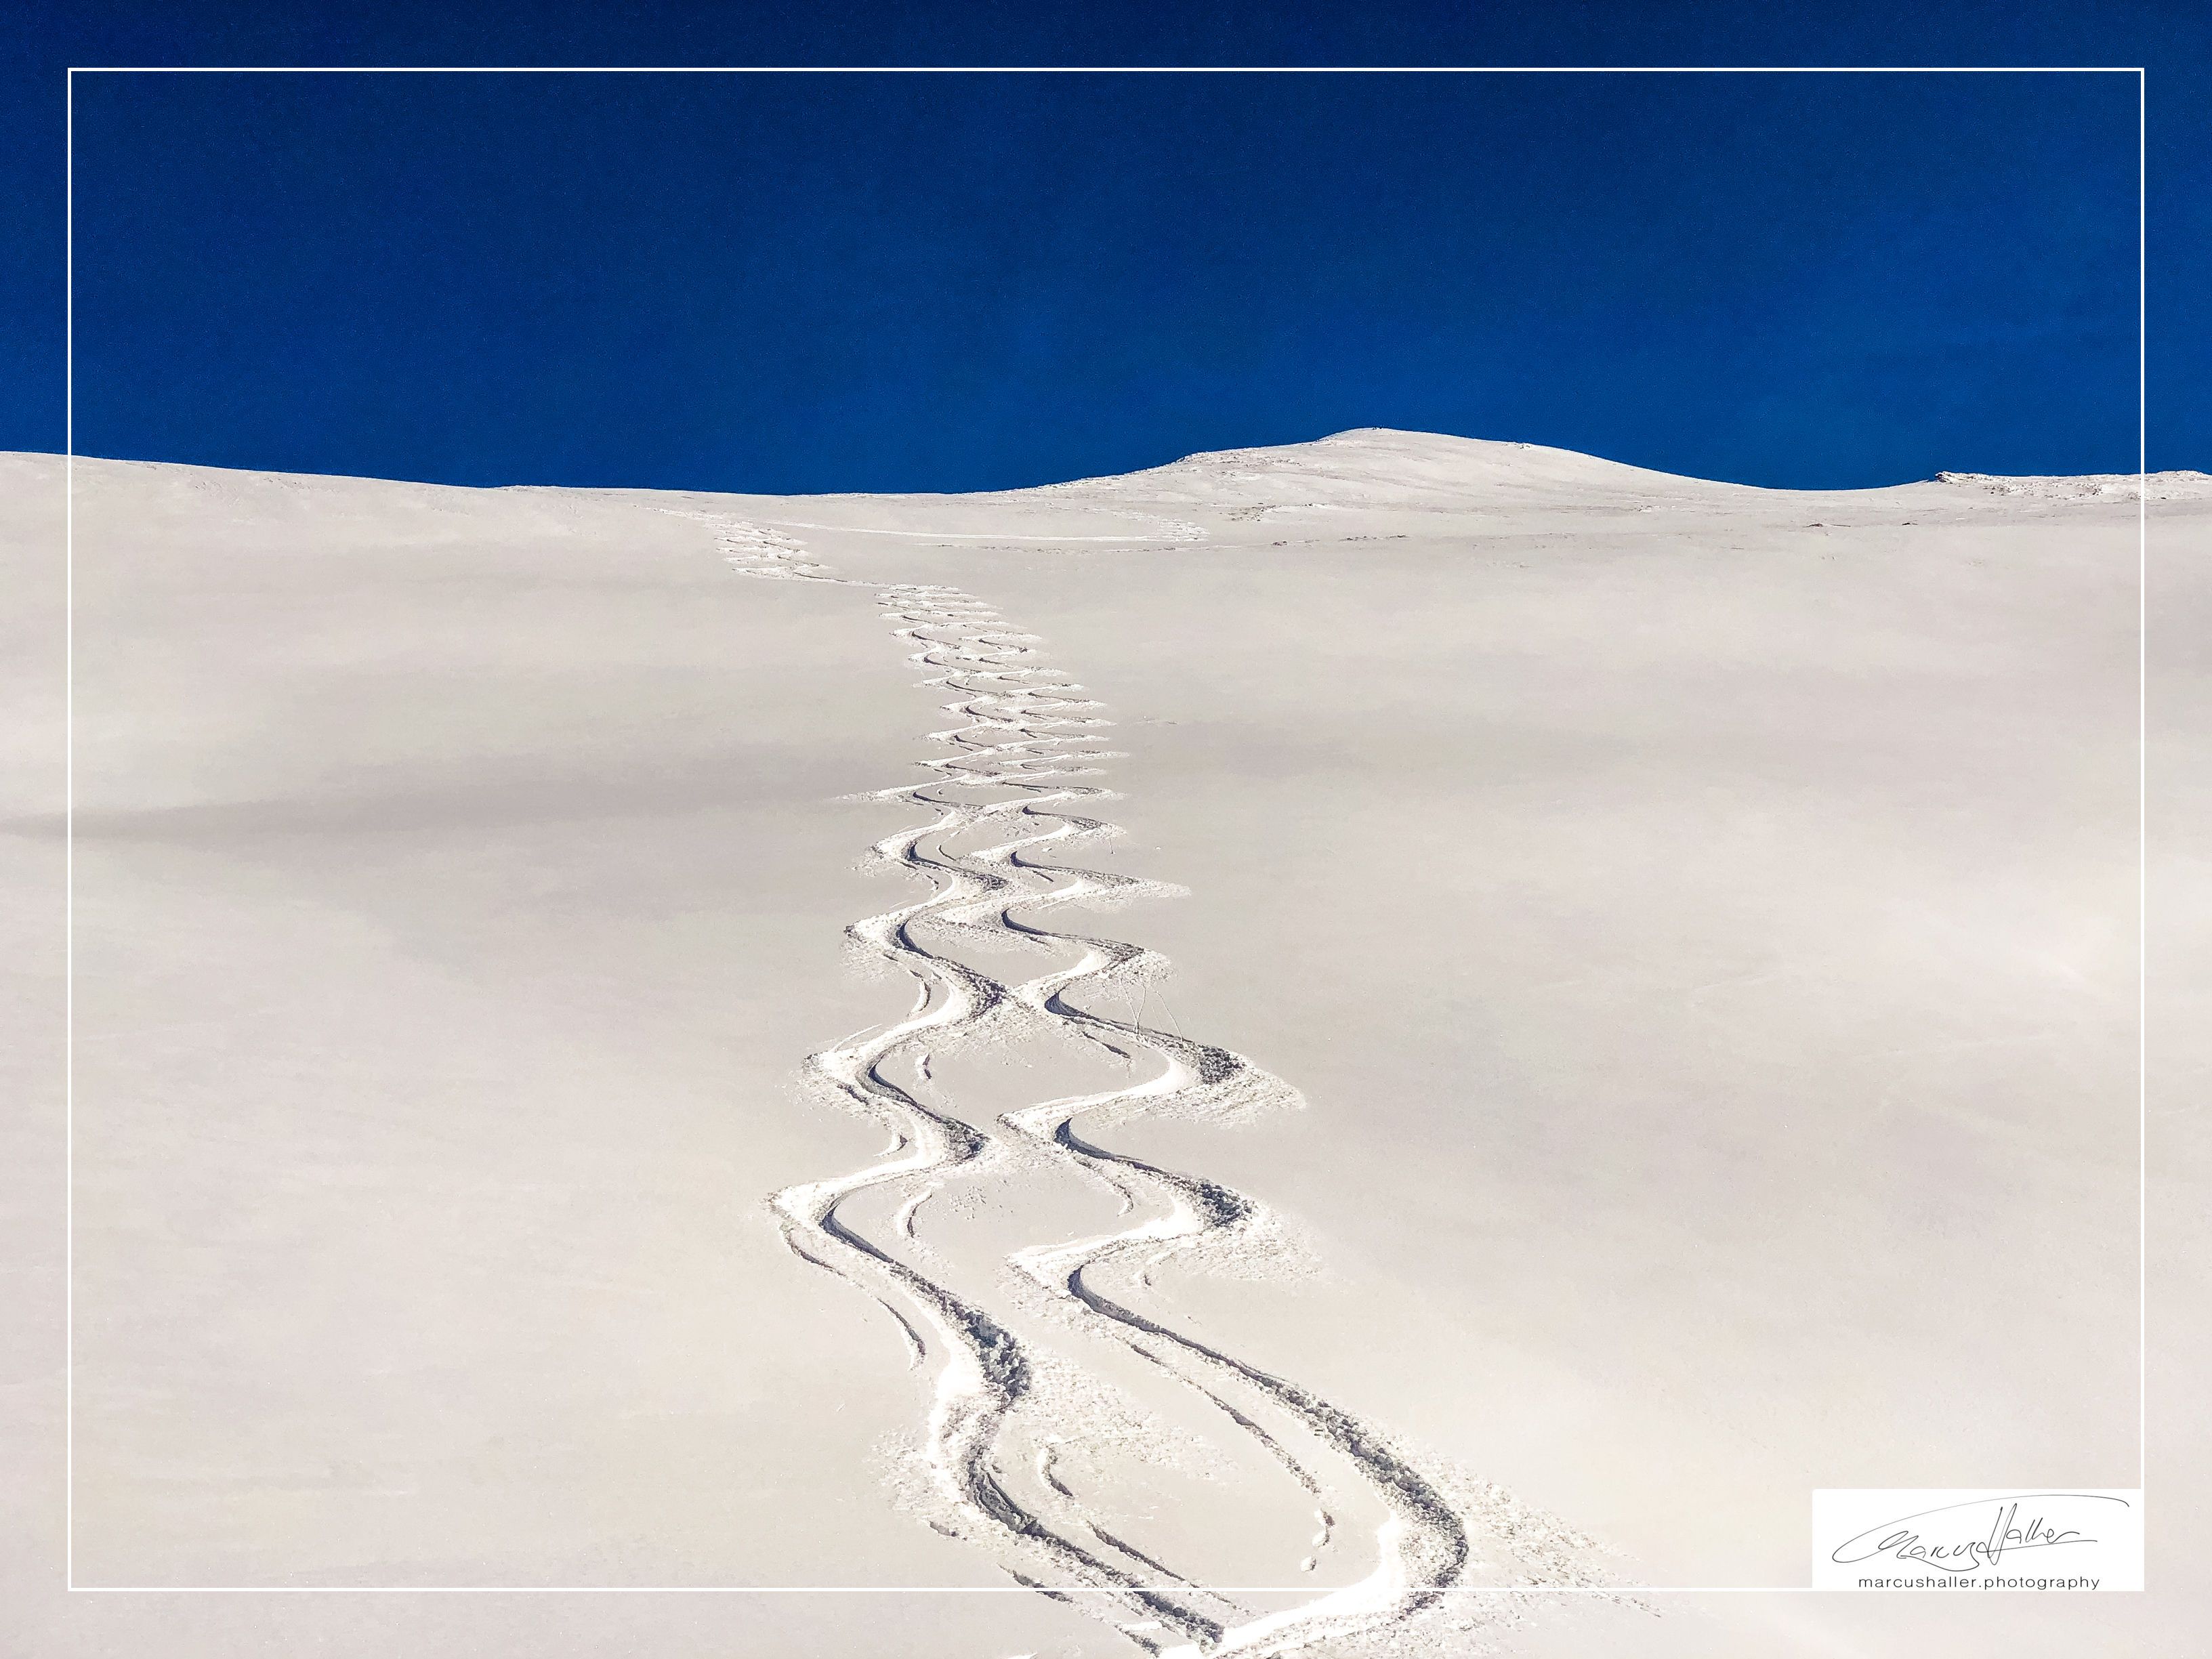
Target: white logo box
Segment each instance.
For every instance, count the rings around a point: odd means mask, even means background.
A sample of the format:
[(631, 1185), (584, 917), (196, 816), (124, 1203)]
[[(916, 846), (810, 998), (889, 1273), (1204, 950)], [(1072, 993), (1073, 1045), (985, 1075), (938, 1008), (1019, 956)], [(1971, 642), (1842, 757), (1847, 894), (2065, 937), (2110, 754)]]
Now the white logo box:
[(2141, 1590), (2143, 1583), (2142, 1494), (2137, 1490), (2051, 1487), (1996, 1489), (1820, 1489), (1813, 1494), (1812, 1585), (1815, 1589), (2072, 1590)]

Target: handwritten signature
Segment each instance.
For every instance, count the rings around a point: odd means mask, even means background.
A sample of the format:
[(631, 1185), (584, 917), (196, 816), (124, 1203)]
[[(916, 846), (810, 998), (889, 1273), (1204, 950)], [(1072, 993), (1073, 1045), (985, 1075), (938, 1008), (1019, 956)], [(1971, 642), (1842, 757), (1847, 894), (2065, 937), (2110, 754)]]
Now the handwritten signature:
[[(2031, 1492), (1972, 1500), (1908, 1515), (1874, 1526), (1840, 1544), (1831, 1554), (1831, 1560), (1846, 1566), (1882, 1557), (1962, 1576), (1992, 1568), (2009, 1552), (2096, 1543), (2097, 1537), (2082, 1528), (2097, 1525), (2097, 1516), (2112, 1513), (2077, 1506), (2114, 1504), (2127, 1509), (2127, 1500), (2101, 1493)], [(2062, 1521), (2079, 1521), (2080, 1526), (2061, 1525)]]

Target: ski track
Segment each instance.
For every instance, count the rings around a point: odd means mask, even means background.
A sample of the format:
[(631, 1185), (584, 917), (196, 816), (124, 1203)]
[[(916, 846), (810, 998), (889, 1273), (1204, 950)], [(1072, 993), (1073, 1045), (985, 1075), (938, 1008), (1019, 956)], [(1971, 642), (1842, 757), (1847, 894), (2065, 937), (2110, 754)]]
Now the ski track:
[[(850, 942), (912, 977), (916, 1000), (905, 1018), (815, 1051), (803, 1066), (811, 1085), (885, 1131), (890, 1144), (867, 1166), (778, 1191), (768, 1204), (793, 1255), (869, 1292), (896, 1320), (913, 1367), (934, 1367), (920, 1454), (934, 1491), (931, 1524), (983, 1550), (1013, 1579), (1105, 1620), (1139, 1649), (1172, 1659), (1285, 1656), (1392, 1638), (1477, 1563), (1472, 1531), (1510, 1559), (1522, 1533), (1544, 1542), (1587, 1543), (1497, 1492), (1472, 1502), (1373, 1427), (1322, 1396), (1180, 1329), (1140, 1304), (1158, 1267), (1265, 1258), (1272, 1216), (1255, 1200), (1222, 1184), (1112, 1150), (1100, 1132), (1147, 1112), (1217, 1117), (1297, 1097), (1244, 1055), (1099, 1010), (1105, 992), (1147, 985), (1164, 962), (1145, 947), (1048, 924), (1045, 916), (1176, 890), (1065, 861), (1118, 829), (1076, 808), (1114, 798), (1095, 778), (1109, 722), (1081, 688), (1039, 661), (1037, 641), (959, 588), (937, 584), (872, 584), (839, 576), (776, 529), (709, 513), (678, 513), (713, 526), (726, 562), (746, 576), (870, 587), (957, 723), (928, 736), (949, 752), (920, 763), (931, 775), (872, 797), (910, 803), (927, 817), (873, 844), (873, 860), (921, 878), (921, 896), (848, 927)], [(1285, 1612), (1258, 1615), (1176, 1569), (1169, 1547), (1126, 1537), (1127, 1522), (1095, 1512), (1055, 1467), (1069, 1427), (1042, 1410), (1033, 1349), (1073, 1330), (1109, 1342), (1212, 1406), (1224, 1428), (1280, 1469), (1285, 1498), (1318, 1522), (1308, 1557), (1275, 1577), (1285, 1582), (1339, 1541), (1347, 1512), (1372, 1516), (1370, 1571)], [(1127, 1224), (1114, 1232), (1017, 1249), (1007, 1262), (1032, 1294), (963, 1285), (915, 1231), (923, 1209), (953, 1182), (1058, 1170), (1111, 1193)], [(1096, 1046), (1130, 1067), (1127, 1085), (1043, 1100), (980, 1122), (941, 1102), (931, 1074), (933, 1051), (1017, 1031), (1059, 1030)], [(957, 943), (985, 939), (1056, 960), (1047, 971), (1012, 984), (959, 957)], [(897, 1199), (888, 1229), (848, 1219), (860, 1200)], [(1547, 1554), (1551, 1583), (1595, 1582)]]

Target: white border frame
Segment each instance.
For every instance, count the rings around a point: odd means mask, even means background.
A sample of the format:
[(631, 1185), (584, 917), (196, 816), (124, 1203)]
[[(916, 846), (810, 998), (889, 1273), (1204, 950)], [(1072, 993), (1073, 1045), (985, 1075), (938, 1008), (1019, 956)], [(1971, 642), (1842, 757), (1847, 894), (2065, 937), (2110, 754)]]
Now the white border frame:
[[(635, 75), (1461, 75), (2133, 74), (2138, 79), (2138, 372), (2137, 750), (2138, 1499), (2148, 1483), (2148, 792), (2147, 323), (2147, 70), (2143, 65), (1524, 66), (1377, 65), (1377, 66), (787, 65), (535, 66), (70, 65), (65, 71), (65, 629), (64, 653), (65, 1589), (73, 1595), (1127, 1595), (1128, 1587), (1024, 1585), (635, 1586), (79, 1586), (74, 1580), (74, 76), (77, 74), (635, 74)], [(1810, 1585), (1443, 1586), (1437, 1594), (1488, 1596), (1826, 1594)], [(1204, 1586), (1222, 1595), (1312, 1595), (1314, 1586)]]

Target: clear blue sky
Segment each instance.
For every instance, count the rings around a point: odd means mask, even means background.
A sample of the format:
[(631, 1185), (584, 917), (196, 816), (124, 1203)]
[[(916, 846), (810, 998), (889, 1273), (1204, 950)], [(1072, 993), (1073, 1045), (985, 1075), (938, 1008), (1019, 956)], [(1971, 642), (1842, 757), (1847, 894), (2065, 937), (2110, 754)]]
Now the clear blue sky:
[[(2131, 76), (136, 76), (76, 78), (76, 447), (85, 453), (481, 483), (560, 483), (787, 491), (992, 488), (1133, 468), (1202, 448), (1292, 441), (1351, 426), (1385, 425), (1558, 444), (1668, 470), (1780, 485), (1880, 484), (1934, 472), (2131, 471), (2136, 462), (2136, 79)], [(933, 34), (912, 7), (755, 27), (703, 7), (553, 8), (526, 37), (453, 8), (196, 27), (191, 9), (50, 12), (8, 69), (19, 201), (59, 210), (59, 64), (106, 62), (2144, 62), (2153, 66), (2151, 465), (2211, 465), (2203, 70), (2180, 6), (2112, 8), (2013, 25), (1995, 8), (1870, 8), (1858, 33), (1789, 23), (1781, 7), (1706, 7), (1703, 34), (1598, 3), (1564, 27), (1506, 14), (1251, 11), (1249, 30), (1123, 9), (1088, 35), (1047, 10), (972, 8)], [(6, 356), (0, 447), (58, 448), (59, 288), (37, 234), (0, 279), (21, 328)]]

